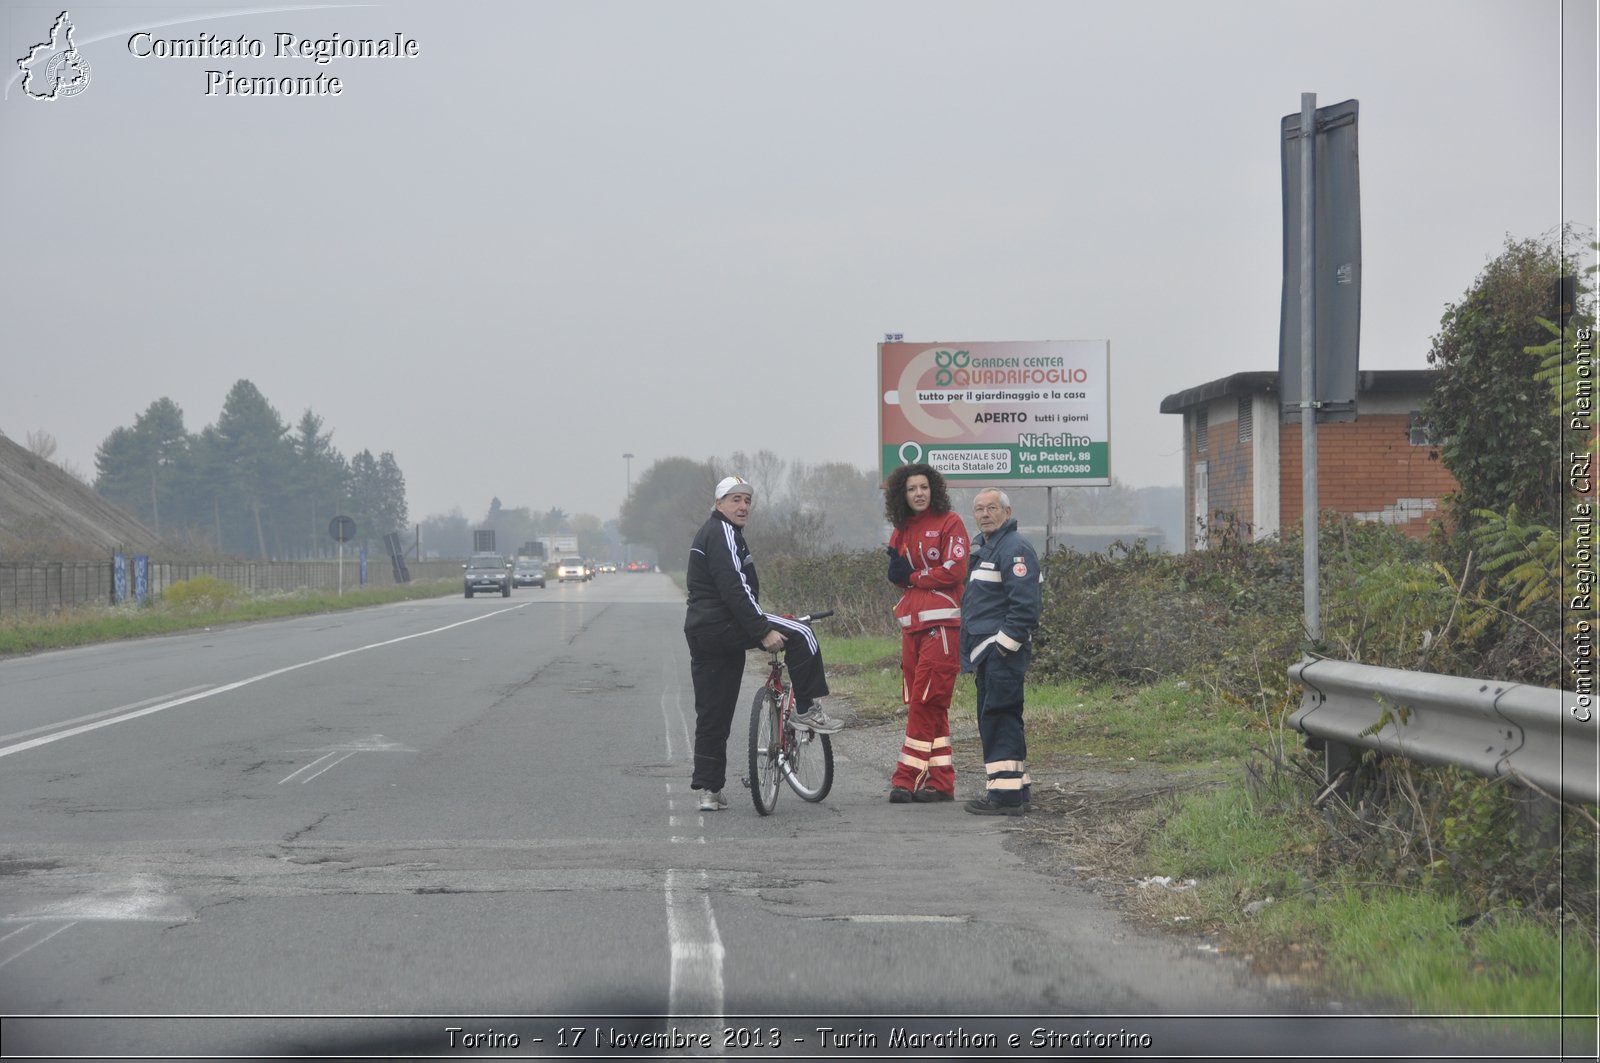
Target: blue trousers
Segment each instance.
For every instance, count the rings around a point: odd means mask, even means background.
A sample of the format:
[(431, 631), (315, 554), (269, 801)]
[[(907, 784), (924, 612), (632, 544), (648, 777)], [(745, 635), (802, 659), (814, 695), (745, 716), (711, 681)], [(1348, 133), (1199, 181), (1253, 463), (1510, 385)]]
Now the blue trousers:
[(1031, 648), (1026, 646), (1018, 652), (1003, 654), (996, 649), (989, 652), (975, 669), (977, 716), (987, 776), (988, 799), (996, 804), (1014, 806), (1030, 801), (1031, 781), (1026, 771), (1026, 742), (1023, 724), (1023, 681), (1031, 656)]

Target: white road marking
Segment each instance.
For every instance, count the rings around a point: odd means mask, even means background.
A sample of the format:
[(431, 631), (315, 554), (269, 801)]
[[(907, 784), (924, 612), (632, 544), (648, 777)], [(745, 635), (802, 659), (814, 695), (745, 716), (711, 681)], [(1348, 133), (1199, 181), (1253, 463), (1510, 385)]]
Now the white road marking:
[(682, 698), (682, 687), (674, 687), (674, 703), (680, 723), (685, 746), (692, 754), (693, 746), (693, 740), (687, 714), (683, 711)]
[(330, 747), (322, 747), (318, 750), (302, 750), (298, 752), (316, 751), (325, 753), (322, 757), (298, 769), (279, 781), (279, 785), (289, 782), (333, 757), (338, 757), (311, 774), (299, 779), (302, 784), (310, 781), (358, 752), (395, 752), (416, 753), (415, 749), (385, 740), (384, 735), (378, 734), (365, 739)]
[(98, 721), (0, 748), (0, 758), (80, 734), (244, 687), (271, 678), (359, 653), (439, 633), (511, 611), (524, 608), (533, 603), (525, 603), (476, 616), (437, 628), (342, 651), (290, 665), (230, 683), (162, 701), (157, 704)]
[(291, 750), (288, 752), (392, 752), (415, 753), (416, 749), (393, 742), (387, 741), (383, 735), (377, 734), (366, 738), (336, 745)]
[[(686, 896), (677, 887), (677, 870), (668, 869), (665, 888), (671, 961), (669, 996), (669, 1014), (674, 1017), (695, 1016), (695, 1024), (720, 1029), (724, 1004), (723, 961), (725, 954), (710, 902), (708, 873), (699, 871), (700, 886)], [(715, 1052), (720, 1055), (721, 1042), (717, 1040)]]
[[(689, 1017), (685, 1027), (714, 1035), (720, 1031), (724, 997), (723, 962), (725, 954), (710, 901), (708, 872), (699, 870), (700, 888), (687, 898), (677, 886), (678, 871), (668, 868), (664, 887), (670, 957), (669, 1012), (673, 1017)], [(664, 685), (661, 700), (668, 757), (672, 759), (674, 721), (668, 709), (669, 693), (683, 731), (686, 752), (692, 758), (694, 749), (682, 703), (681, 686), (673, 675)], [(673, 783), (667, 782), (669, 826), (677, 827), (684, 818), (677, 815)], [(703, 832), (697, 838), (669, 834), (671, 844), (708, 844)], [(713, 1054), (722, 1055), (722, 1041), (713, 1035)], [(697, 823), (703, 828), (705, 815), (697, 813)], [(688, 798), (697, 800), (692, 790)]]
[(663, 689), (660, 701), (663, 714), (664, 726), (665, 750), (668, 760), (672, 760), (675, 755), (673, 745), (671, 716), (668, 711), (668, 696), (670, 692), (666, 689)]
[[(0, 967), (4, 967), (28, 952), (75, 925), (76, 921), (66, 923), (57, 927), (49, 933), (5, 957), (0, 959)], [(30, 924), (22, 930), (29, 930), (39, 924)]]
[(355, 754), (355, 750), (341, 752), (330, 752), (297, 770), (279, 781), (279, 785), (286, 783), (305, 772), (320, 765), (331, 758), (338, 757), (318, 770), (299, 780), (303, 784), (310, 781)]
[(210, 684), (202, 684), (171, 693), (144, 699), (114, 708), (88, 714), (64, 721), (60, 721), (0, 736), (0, 743), (97, 719), (107, 716), (144, 707), (165, 699), (178, 697), (207, 689)]

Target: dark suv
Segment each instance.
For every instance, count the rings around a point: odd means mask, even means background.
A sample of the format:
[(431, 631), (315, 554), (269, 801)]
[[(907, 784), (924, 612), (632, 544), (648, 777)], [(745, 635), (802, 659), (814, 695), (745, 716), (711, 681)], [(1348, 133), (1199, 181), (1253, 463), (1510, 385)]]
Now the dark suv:
[(512, 585), (511, 565), (502, 555), (495, 553), (474, 554), (465, 565), (464, 585), (465, 597), (472, 598), (477, 591), (495, 591), (506, 597), (510, 597)]

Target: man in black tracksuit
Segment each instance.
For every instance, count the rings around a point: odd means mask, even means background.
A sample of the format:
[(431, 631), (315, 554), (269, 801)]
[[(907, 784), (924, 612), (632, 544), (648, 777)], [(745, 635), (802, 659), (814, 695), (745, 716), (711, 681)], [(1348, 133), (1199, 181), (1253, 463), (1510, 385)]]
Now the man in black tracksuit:
[(961, 671), (975, 673), (978, 721), (987, 777), (986, 795), (966, 802), (966, 811), (982, 815), (1022, 815), (1031, 805), (1030, 780), (1026, 770), (1026, 744), (1023, 725), (1024, 676), (1031, 660), (1033, 632), (1039, 623), (1042, 599), (1041, 573), (1034, 548), (1019, 534), (1007, 495), (997, 489), (985, 489), (974, 498), (975, 519), (981, 534), (973, 540), (968, 560), (968, 582), (962, 598)]
[(829, 692), (815, 634), (803, 623), (762, 611), (758, 601), (759, 586), (755, 567), (742, 533), (753, 501), (753, 486), (739, 477), (726, 477), (715, 488), (713, 512), (694, 537), (687, 566), (687, 609), (684, 629), (690, 652), (697, 718), (692, 789), (702, 791), (700, 810), (713, 812), (728, 807), (722, 792), (726, 779), (727, 745), (749, 648), (783, 649), (795, 697), (794, 726), (826, 734), (837, 732), (841, 726), (813, 704)]

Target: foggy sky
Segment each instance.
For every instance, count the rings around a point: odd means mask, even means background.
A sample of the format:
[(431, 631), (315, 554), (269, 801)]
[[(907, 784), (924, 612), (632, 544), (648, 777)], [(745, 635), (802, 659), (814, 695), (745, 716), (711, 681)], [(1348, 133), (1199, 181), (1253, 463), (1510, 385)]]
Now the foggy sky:
[[(234, 380), (252, 379), (290, 425), (311, 407), (344, 453), (393, 451), (406, 477), (413, 521), (457, 507), (476, 520), (490, 503), (615, 516), (627, 484), (657, 459), (770, 448), (791, 461), (876, 463), (876, 344), (887, 331), (926, 341), (1109, 339), (1112, 475), (1134, 487), (1182, 483), (1180, 419), (1157, 412), (1162, 396), (1236, 372), (1276, 368), (1282, 249), (1278, 122), (1313, 91), (1320, 105), (1359, 99), (1363, 247), (1362, 368), (1421, 369), (1441, 315), (1510, 236), (1538, 237), (1569, 221), (1595, 226), (1595, 5), (1589, 0), (1361, 0), (1336, 6), (1306, 2), (659, 2), (379, 2), (355, 6), (115, 3), (70, 10), (93, 79), (80, 95), (42, 103), (22, 94), (15, 60), (46, 36), (61, 6), (7, 5), (5, 97), (0, 103), (0, 202), (12, 252), (0, 269), (0, 429), (18, 442), (37, 429), (57, 438), (57, 457), (92, 477), (97, 444), (163, 395), (179, 403), (191, 433), (213, 423)], [(415, 38), (416, 58), (311, 60), (272, 57), (275, 35)], [(340, 77), (341, 95), (297, 98), (206, 96), (210, 69), (246, 76)], [(262, 38), (265, 58), (136, 58), (127, 39), (142, 29), (156, 38)]]

